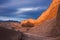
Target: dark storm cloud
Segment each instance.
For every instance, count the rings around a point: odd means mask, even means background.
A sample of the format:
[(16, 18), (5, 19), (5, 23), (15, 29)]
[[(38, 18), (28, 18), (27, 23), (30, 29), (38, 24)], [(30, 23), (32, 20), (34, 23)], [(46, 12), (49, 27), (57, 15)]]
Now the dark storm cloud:
[(4, 4), (5, 3), (9, 2), (9, 0), (0, 0), (0, 5)]
[(13, 8), (2, 8), (0, 14), (0, 16), (4, 16), (5, 15), (6, 16), (13, 15), (13, 11), (14, 12), (17, 10)]
[[(4, 19), (4, 20), (11, 19), (11, 20), (15, 18), (15, 20), (23, 20), (23, 19), (27, 19), (27, 18), (35, 18), (36, 19), (42, 12), (45, 11), (48, 7), (50, 5), (51, 2), (51, 0), (48, 1), (48, 0), (0, 0), (0, 21), (2, 19), (3, 20)], [(4, 19), (5, 18), (5, 19)]]

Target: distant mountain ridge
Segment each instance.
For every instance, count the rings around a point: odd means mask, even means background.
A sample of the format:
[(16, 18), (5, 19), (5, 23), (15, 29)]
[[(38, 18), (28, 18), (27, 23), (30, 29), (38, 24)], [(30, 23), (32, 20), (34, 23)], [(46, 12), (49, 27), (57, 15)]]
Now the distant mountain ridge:
[(7, 21), (0, 20), (0, 22), (18, 22), (20, 21), (9, 20), (5, 20)]

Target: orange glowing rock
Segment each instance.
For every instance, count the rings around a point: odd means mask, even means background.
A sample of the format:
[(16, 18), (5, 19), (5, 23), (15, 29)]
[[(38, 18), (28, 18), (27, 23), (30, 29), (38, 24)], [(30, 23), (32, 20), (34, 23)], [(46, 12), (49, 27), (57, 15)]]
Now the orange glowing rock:
[(36, 20), (32, 19), (29, 19), (21, 22), (23, 25), (23, 23), (27, 23), (29, 20), (29, 22), (35, 24), (33, 25), (38, 25), (46, 21), (47, 20), (49, 20), (57, 16), (58, 7), (59, 5), (57, 4), (60, 4), (60, 0), (52, 0), (52, 2), (48, 9), (44, 12), (43, 12), (41, 16), (39, 16)]

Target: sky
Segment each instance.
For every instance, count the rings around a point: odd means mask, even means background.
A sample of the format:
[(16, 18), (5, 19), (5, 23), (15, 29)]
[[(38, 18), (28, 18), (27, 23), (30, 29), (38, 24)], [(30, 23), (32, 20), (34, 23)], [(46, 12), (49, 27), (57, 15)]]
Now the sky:
[(6, 21), (7, 20), (12, 20), (19, 21), (31, 18), (35, 19), (39, 17), (42, 13), (43, 12), (47, 9), (52, 1), (53, 0), (0, 0), (0, 20)]

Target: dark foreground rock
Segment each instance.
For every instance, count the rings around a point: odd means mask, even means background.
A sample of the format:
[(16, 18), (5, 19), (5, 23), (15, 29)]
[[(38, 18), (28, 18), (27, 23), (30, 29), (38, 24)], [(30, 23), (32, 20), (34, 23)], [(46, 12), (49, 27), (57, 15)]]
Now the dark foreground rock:
[(8, 29), (1, 27), (0, 28), (0, 40), (60, 40), (60, 36), (56, 37), (46, 37), (35, 34), (25, 33), (21, 33), (20, 31), (16, 31)]
[(12, 30), (1, 27), (0, 28), (0, 40), (21, 40), (22, 36), (22, 33), (17, 31)]

